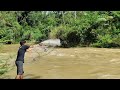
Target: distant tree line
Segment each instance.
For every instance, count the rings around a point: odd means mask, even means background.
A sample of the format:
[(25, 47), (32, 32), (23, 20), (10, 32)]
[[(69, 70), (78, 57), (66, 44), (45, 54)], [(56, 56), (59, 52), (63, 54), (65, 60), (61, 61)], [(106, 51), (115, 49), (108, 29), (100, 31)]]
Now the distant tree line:
[(40, 42), (47, 39), (52, 38), (59, 38), (61, 41), (63, 47), (67, 47), (84, 46), (100, 47), (107, 48), (116, 47), (120, 47), (120, 11), (0, 11), (0, 22), (1, 20), (0, 27), (0, 42), (11, 43), (17, 43), (21, 40), (24, 39), (33, 42)]

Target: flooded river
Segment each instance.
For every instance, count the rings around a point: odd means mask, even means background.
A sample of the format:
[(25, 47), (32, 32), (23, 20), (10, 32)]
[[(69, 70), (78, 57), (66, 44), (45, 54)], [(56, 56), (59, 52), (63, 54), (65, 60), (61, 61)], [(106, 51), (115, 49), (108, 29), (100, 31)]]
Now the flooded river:
[[(25, 63), (24, 66), (24, 72), (25, 70), (24, 78), (27, 79), (117, 79), (119, 78), (120, 80), (120, 49), (116, 49), (98, 48), (60, 48), (56, 48), (53, 50), (48, 54), (42, 57), (36, 57), (36, 61), (33, 63), (28, 63), (30, 64)], [(14, 69), (9, 72), (5, 74), (3, 78), (12, 79), (14, 79), (16, 75), (16, 66)], [(30, 53), (26, 53), (26, 62), (31, 60), (33, 58), (29, 56), (31, 55), (35, 55), (34, 51), (33, 53), (28, 52)]]

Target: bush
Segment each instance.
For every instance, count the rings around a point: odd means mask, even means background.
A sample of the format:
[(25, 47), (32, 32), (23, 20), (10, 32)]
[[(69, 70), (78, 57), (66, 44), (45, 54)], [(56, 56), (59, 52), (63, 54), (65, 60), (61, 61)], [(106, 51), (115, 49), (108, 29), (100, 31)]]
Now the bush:
[(80, 42), (80, 35), (76, 32), (78, 31), (71, 31), (67, 33), (66, 40), (68, 44), (68, 46), (72, 47), (77, 46)]
[(14, 43), (13, 40), (1, 40), (0, 43), (7, 44), (13, 44)]
[(89, 46), (93, 47), (102, 48), (101, 43), (94, 43)]
[(11, 40), (5, 40), (5, 42), (4, 40), (5, 44), (12, 44), (14, 42)]
[(50, 38), (55, 39), (59, 39), (60, 38), (64, 39), (65, 38), (65, 34), (67, 30), (66, 28), (68, 27), (61, 25), (60, 26), (53, 28), (50, 33)]
[(112, 43), (112, 39), (111, 35), (107, 34), (104, 36), (98, 36), (98, 42), (97, 40), (98, 45), (99, 45), (104, 48), (110, 47), (110, 45), (108, 44)]
[(104, 36), (99, 36), (98, 38), (98, 42), (91, 45), (93, 47), (107, 48), (118, 47), (120, 47), (120, 39), (119, 35), (116, 37), (112, 37), (111, 35), (107, 34)]

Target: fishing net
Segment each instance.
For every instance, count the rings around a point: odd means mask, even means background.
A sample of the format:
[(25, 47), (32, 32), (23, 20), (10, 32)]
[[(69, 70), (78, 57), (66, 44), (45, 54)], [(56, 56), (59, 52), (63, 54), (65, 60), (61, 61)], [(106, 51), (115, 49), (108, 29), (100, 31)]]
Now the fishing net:
[[(32, 49), (28, 52), (26, 53), (25, 60), (25, 64), (33, 63), (34, 62), (40, 60), (44, 57), (48, 55), (53, 51), (55, 51), (55, 47), (59, 46), (55, 44), (53, 44), (50, 42), (46, 43), (42, 43), (35, 45), (33, 45)], [(29, 57), (29, 61), (28, 59)]]

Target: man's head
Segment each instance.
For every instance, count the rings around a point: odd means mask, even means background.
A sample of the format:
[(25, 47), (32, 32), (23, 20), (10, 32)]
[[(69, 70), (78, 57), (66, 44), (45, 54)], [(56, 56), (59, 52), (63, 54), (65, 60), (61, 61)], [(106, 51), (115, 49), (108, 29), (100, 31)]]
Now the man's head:
[(27, 41), (24, 40), (20, 41), (20, 43), (21, 47), (23, 44), (24, 46), (26, 42)]

